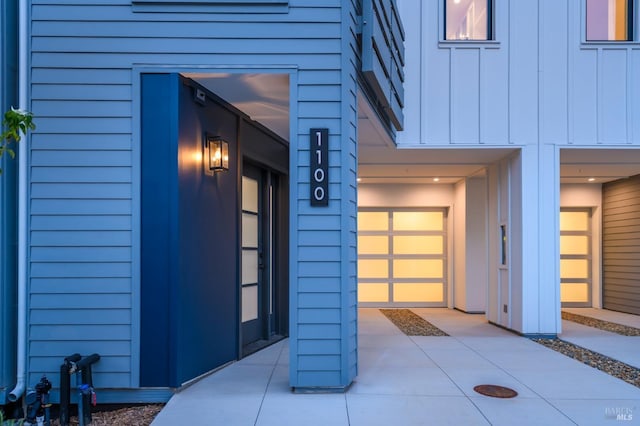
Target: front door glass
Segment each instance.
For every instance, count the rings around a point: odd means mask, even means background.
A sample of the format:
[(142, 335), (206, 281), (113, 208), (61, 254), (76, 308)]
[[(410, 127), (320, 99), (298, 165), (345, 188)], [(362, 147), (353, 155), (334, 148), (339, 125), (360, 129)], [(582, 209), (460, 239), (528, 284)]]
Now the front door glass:
[(250, 177), (245, 175), (242, 179), (242, 237), (241, 276), (241, 310), (242, 332), (242, 342), (244, 346), (261, 338), (261, 320), (262, 312), (260, 300), (262, 295), (263, 273), (263, 265), (261, 213), (260, 205), (261, 201), (260, 185), (261, 181), (259, 175)]

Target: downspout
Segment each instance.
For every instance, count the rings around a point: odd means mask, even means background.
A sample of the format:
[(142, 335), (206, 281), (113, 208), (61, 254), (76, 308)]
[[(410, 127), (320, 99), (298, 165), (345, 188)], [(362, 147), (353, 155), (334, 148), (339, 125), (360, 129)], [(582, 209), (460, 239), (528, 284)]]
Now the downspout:
[[(26, 135), (23, 134), (23, 142), (18, 144), (18, 236), (17, 303), (17, 353), (16, 386), (9, 394), (8, 398), (10, 402), (15, 402), (21, 397), (25, 389), (26, 363), (26, 334), (27, 276), (26, 272), (27, 254), (27, 157), (28, 153)], [(19, 0), (18, 8), (18, 103), (21, 110), (28, 110), (27, 90), (28, 84), (27, 54), (28, 50), (28, 25), (27, 6), (28, 0)]]

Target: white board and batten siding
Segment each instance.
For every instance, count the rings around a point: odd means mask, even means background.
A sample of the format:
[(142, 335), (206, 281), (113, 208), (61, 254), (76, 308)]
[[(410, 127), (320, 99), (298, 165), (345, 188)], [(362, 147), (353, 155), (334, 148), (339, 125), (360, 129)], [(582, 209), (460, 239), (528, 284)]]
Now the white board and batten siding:
[[(489, 168), (490, 185), (503, 184), (507, 178), (513, 202), (509, 204), (509, 230), (511, 243), (539, 256), (524, 256), (521, 264), (509, 263), (511, 277), (507, 291), (510, 301), (508, 326), (526, 334), (554, 334), (560, 332), (559, 302), (554, 284), (560, 275), (555, 266), (560, 255), (556, 250), (558, 230), (560, 162), (557, 148), (588, 148), (627, 147), (640, 144), (640, 122), (637, 118), (640, 110), (640, 85), (636, 83), (640, 70), (640, 44), (638, 38), (630, 42), (587, 42), (585, 35), (585, 0), (493, 1), (493, 39), (488, 41), (452, 41), (444, 39), (444, 0), (425, 1), (405, 0), (399, 3), (400, 14), (406, 31), (405, 128), (397, 137), (398, 146), (422, 148), (472, 148), (513, 147), (516, 155), (506, 158)], [(493, 320), (500, 322), (497, 312), (504, 312), (503, 306), (489, 304), (489, 312), (495, 312)], [(506, 161), (509, 165), (508, 172), (497, 177), (494, 172)], [(490, 287), (490, 303), (497, 301), (498, 288)], [(533, 194), (557, 194), (538, 198)], [(498, 229), (498, 223), (491, 223), (490, 228)]]
[[(292, 125), (291, 156), (292, 206), (291, 259), (292, 325), (298, 338), (292, 342), (293, 386), (318, 383), (338, 386), (349, 367), (355, 371), (355, 356), (342, 356), (345, 345), (355, 354), (355, 202), (344, 207), (343, 197), (355, 200), (356, 79), (353, 67), (343, 71), (344, 64), (356, 63), (350, 54), (342, 56), (343, 49), (356, 41), (340, 37), (356, 23), (353, 3), (336, 0), (290, 0), (284, 10), (280, 2), (253, 10), (217, 12), (213, 1), (187, 6), (178, 0), (162, 6), (122, 0), (33, 0), (31, 8), (31, 108), (38, 119), (30, 150), (30, 207), (29, 384), (45, 372), (55, 383), (62, 358), (74, 352), (102, 354), (102, 358), (93, 371), (96, 387), (131, 388), (138, 386), (139, 200), (139, 141), (134, 139), (138, 120), (135, 65), (172, 69), (266, 67), (296, 68), (291, 106), (298, 116)], [(325, 208), (309, 207), (309, 128), (329, 127), (330, 205)], [(345, 294), (342, 283), (345, 276), (353, 284)], [(349, 313), (342, 308), (351, 300)], [(350, 332), (343, 330), (340, 324), (348, 324)]]
[[(585, 35), (585, 0), (493, 1), (494, 41), (447, 41), (443, 39), (444, 0), (431, 1), (405, 0), (399, 2), (400, 13), (407, 33), (406, 47), (407, 51), (405, 113), (405, 131), (398, 134), (398, 144), (434, 146), (486, 146), (523, 145), (543, 143), (576, 146), (640, 144), (640, 85), (637, 78), (640, 73), (640, 40), (629, 42), (587, 42)], [(635, 7), (636, 23), (640, 13)]]

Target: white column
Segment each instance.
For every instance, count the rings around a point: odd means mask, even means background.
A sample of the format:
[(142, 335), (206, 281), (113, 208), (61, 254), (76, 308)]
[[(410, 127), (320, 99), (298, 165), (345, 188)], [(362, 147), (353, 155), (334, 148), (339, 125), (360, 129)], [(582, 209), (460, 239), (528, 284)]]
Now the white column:
[(522, 150), (522, 180), (521, 184), (522, 204), (522, 263), (521, 280), (522, 284), (521, 295), (522, 299), (521, 326), (515, 329), (525, 334), (557, 334), (561, 332), (560, 304), (559, 253), (559, 152), (555, 145), (548, 144), (526, 146)]

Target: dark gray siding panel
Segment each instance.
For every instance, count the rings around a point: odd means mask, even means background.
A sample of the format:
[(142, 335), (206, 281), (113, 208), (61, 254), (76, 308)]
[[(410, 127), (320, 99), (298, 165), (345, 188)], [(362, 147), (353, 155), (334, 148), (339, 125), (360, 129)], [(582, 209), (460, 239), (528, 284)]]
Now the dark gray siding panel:
[(608, 183), (603, 186), (603, 307), (608, 309), (636, 314), (640, 314), (640, 239), (640, 175), (631, 178)]

